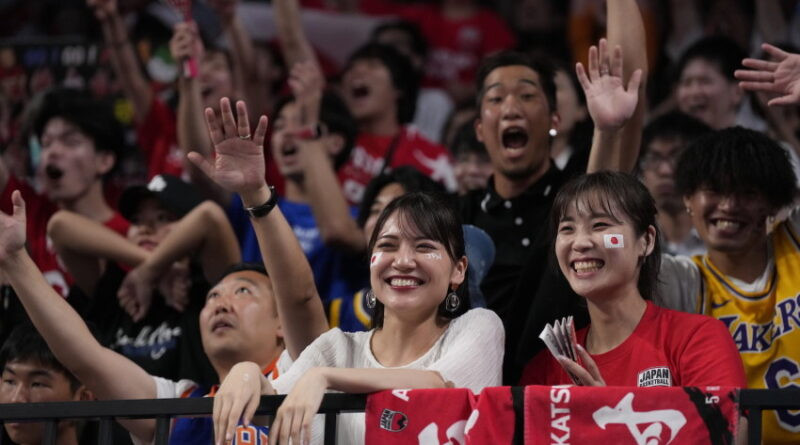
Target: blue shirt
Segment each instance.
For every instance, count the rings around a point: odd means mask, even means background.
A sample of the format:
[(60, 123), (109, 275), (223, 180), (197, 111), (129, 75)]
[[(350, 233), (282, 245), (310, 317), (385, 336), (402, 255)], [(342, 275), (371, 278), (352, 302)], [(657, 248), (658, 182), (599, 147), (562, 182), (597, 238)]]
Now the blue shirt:
[[(367, 260), (360, 255), (350, 255), (325, 245), (322, 240), (310, 206), (304, 203), (292, 202), (280, 197), (277, 204), (291, 227), (312, 269), (317, 290), (326, 308), (334, 298), (350, 298), (360, 289), (368, 283)], [(228, 210), (228, 215), (240, 242), (243, 261), (250, 262), (261, 262), (262, 259), (255, 233), (238, 195), (234, 195)], [(351, 214), (354, 218), (357, 211), (356, 207), (351, 207)]]

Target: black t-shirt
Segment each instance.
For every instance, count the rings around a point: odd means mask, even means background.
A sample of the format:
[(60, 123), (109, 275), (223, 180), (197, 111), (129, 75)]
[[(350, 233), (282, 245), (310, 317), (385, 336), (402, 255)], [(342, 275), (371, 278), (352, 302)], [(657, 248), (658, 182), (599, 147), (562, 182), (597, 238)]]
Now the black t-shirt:
[[(173, 380), (190, 379), (204, 385), (211, 385), (217, 382), (217, 376), (202, 348), (199, 326), (199, 314), (204, 304), (209, 285), (196, 268), (192, 268), (192, 285), (189, 292), (190, 302), (184, 311), (180, 312), (166, 305), (163, 297), (155, 290), (149, 311), (141, 321), (136, 322), (118, 305), (117, 292), (126, 273), (117, 264), (111, 262), (97, 284), (94, 297), (88, 301), (83, 311), (84, 318), (93, 325), (101, 343), (130, 359), (150, 374)], [(81, 292), (74, 287), (73, 292)]]
[(481, 285), (489, 309), (494, 310), (502, 320), (506, 333), (506, 351), (504, 361), (504, 384), (516, 385), (518, 376), (527, 360), (543, 346), (538, 336), (545, 324), (567, 315), (577, 314), (576, 327), (585, 325), (587, 318), (580, 298), (572, 290), (554, 263), (552, 236), (549, 227), (549, 218), (555, 196), (568, 178), (552, 164), (550, 169), (535, 183), (519, 196), (506, 200), (496, 193), (492, 178), (486, 190), (471, 193), (461, 199), (462, 223), (472, 224), (486, 231), (495, 243), (496, 250), (495, 261)]

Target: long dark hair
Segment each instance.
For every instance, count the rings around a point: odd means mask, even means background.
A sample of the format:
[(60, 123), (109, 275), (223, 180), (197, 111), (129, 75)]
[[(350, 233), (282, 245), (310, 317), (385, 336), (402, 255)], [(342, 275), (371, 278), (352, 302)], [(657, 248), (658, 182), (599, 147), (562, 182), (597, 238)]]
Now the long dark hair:
[(657, 229), (652, 253), (640, 259), (641, 266), (637, 286), (642, 297), (647, 300), (652, 299), (655, 294), (661, 259), (661, 251), (659, 230), (656, 221), (657, 210), (654, 200), (644, 185), (632, 175), (618, 172), (603, 171), (576, 177), (563, 186), (555, 198), (551, 214), (550, 229), (554, 239), (559, 224), (565, 217), (570, 208), (578, 207), (592, 211), (599, 206), (602, 212), (621, 220), (620, 215), (632, 223), (636, 236), (640, 237), (652, 226)]
[[(379, 234), (387, 221), (394, 214), (398, 214), (398, 223), (402, 230), (409, 229), (443, 245), (449, 257), (454, 263), (465, 256), (465, 247), (463, 233), (459, 216), (456, 210), (452, 199), (441, 193), (423, 192), (413, 192), (401, 196), (393, 200), (385, 207), (377, 221), (368, 245), (368, 253), (373, 251)], [(459, 287), (456, 292), (461, 301), (459, 308), (452, 312), (446, 311), (444, 303), (444, 294), (436, 315), (446, 319), (453, 319), (465, 313), (470, 307), (466, 277), (465, 281)], [(384, 319), (384, 306), (379, 300), (376, 305), (372, 319), (374, 328), (382, 328)]]

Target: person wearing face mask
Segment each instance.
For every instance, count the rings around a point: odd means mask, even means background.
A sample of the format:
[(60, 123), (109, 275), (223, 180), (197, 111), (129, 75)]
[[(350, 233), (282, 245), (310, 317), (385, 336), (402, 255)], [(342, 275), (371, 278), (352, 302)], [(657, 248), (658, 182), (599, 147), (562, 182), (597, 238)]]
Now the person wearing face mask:
[[(706, 255), (690, 257), (663, 256), (661, 274), (662, 284), (658, 289), (656, 302), (670, 308), (710, 315), (725, 322), (739, 352), (750, 388), (780, 388), (791, 383), (780, 376), (797, 368), (800, 333), (797, 328), (798, 310), (796, 299), (799, 284), (796, 278), (800, 265), (800, 250), (798, 244), (799, 212), (794, 207), (786, 220), (774, 224), (774, 217), (778, 211), (792, 205), (796, 197), (796, 179), (785, 150), (764, 134), (738, 127), (718, 131), (699, 138), (682, 154), (676, 168), (677, 190), (697, 232), (707, 249)], [(800, 424), (794, 414), (786, 410), (763, 413), (763, 441), (770, 443), (797, 443)]]
[(189, 378), (198, 382), (213, 383), (217, 377), (202, 352), (197, 321), (210, 282), (227, 267), (239, 261), (239, 250), (232, 231), (221, 209), (210, 201), (202, 202), (192, 187), (174, 176), (158, 175), (146, 186), (134, 186), (124, 190), (120, 200), (120, 211), (132, 222), (126, 239), (72, 212), (62, 211), (51, 217), (48, 233), (67, 268), (77, 280), (69, 296), (81, 305), (73, 303), (87, 320), (96, 326), (98, 339), (111, 349), (127, 357), (150, 374), (172, 379)]
[[(601, 172), (579, 177), (565, 185), (555, 199), (550, 223), (555, 233), (555, 255), (559, 269), (575, 292), (585, 298), (590, 318), (589, 326), (577, 331), (577, 353), (582, 365), (565, 357), (554, 357), (548, 349), (542, 351), (530, 361), (524, 370), (520, 384), (558, 385), (572, 383), (567, 371), (575, 376), (579, 384), (587, 386), (746, 386), (743, 369), (734, 345), (723, 324), (708, 316), (688, 314), (659, 307), (651, 302), (656, 290), (661, 257), (655, 202), (645, 187), (633, 176), (621, 173)], [(656, 375), (647, 371), (659, 369)]]
[[(211, 110), (206, 111), (210, 133), (217, 153), (217, 161), (213, 166), (194, 153), (190, 158), (223, 187), (239, 194), (250, 210), (267, 269), (272, 275), (289, 355), (300, 352), (289, 369), (273, 382), (258, 377), (258, 364), (249, 362), (239, 363), (233, 367), (216, 394), (214, 412), (216, 440), (230, 440), (237, 422), (251, 422), (260, 394), (289, 393), (271, 425), (270, 437), (283, 443), (302, 440), (321, 441), (321, 428), (313, 420), (323, 393), (328, 389), (359, 393), (391, 388), (437, 388), (454, 385), (477, 390), (500, 383), (503, 331), (499, 319), (492, 312), (480, 309), (468, 311), (469, 301), (460, 289), (466, 274), (467, 264), (461, 227), (455, 210), (445, 198), (418, 193), (405, 195), (391, 202), (383, 211), (376, 222), (369, 242), (371, 295), (367, 298), (376, 311), (375, 329), (367, 332), (346, 333), (307, 322), (303, 325), (289, 324), (288, 316), (316, 320), (317, 312), (311, 307), (299, 308), (299, 302), (315, 300), (316, 296), (308, 265), (301, 262), (289, 264), (282, 258), (297, 257), (300, 249), (279, 209), (274, 206), (275, 196), (264, 180), (262, 143), (266, 128), (266, 117), (261, 117), (252, 142), (245, 104), (239, 101), (236, 120), (228, 104), (223, 104), (222, 125)], [(360, 444), (364, 439), (363, 413), (340, 417), (339, 442)]]

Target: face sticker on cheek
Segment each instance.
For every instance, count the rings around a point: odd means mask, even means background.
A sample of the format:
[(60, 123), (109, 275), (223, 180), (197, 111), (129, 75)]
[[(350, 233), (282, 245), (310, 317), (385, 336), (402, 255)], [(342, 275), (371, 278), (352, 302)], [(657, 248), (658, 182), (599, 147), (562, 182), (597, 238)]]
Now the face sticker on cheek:
[(380, 260), (383, 254), (383, 252), (376, 252), (378, 253), (374, 253), (371, 257), (370, 263), (370, 267), (375, 267)]
[(443, 258), (441, 254), (437, 252), (429, 252), (431, 253), (426, 253), (425, 256), (426, 257), (430, 259), (440, 260)]
[(619, 234), (605, 234), (603, 238), (604, 238), (604, 246), (607, 248), (624, 248), (624, 242), (623, 235)]

